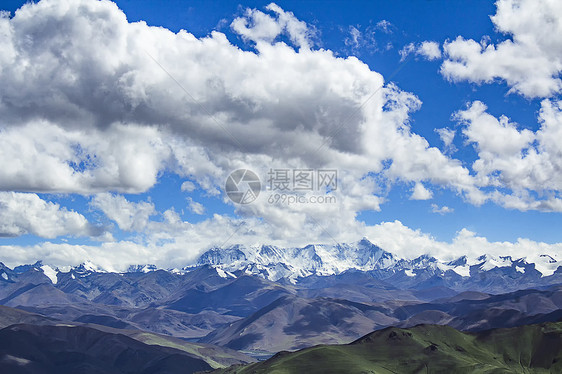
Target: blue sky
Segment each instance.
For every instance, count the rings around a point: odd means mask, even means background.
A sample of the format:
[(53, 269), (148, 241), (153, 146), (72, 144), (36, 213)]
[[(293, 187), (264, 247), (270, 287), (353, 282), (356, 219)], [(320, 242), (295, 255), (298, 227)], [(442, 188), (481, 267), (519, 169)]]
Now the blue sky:
[[(556, 50), (561, 44), (557, 20), (550, 30), (538, 29), (543, 17), (560, 9), (550, 2), (535, 16), (527, 14), (532, 2), (492, 1), (455, 2), (447, 1), (373, 1), (355, 2), (279, 1), (268, 8), (269, 2), (195, 1), (114, 1), (79, 0), (81, 7), (59, 0), (44, 0), (15, 14), (25, 1), (3, 1), (1, 8), (12, 13), (3, 19), (15, 57), (0, 61), (0, 82), (6, 91), (0, 94), (0, 140), (14, 148), (26, 143), (17, 153), (0, 155), (15, 166), (0, 174), (2, 188), (0, 255), (12, 262), (46, 258), (59, 265), (89, 260), (116, 264), (190, 262), (205, 247), (238, 242), (300, 245), (310, 242), (353, 241), (365, 236), (406, 256), (428, 252), (448, 258), (469, 252), (514, 250), (516, 256), (535, 250), (559, 251), (562, 240), (559, 169), (562, 163), (557, 153), (560, 89)], [(272, 206), (265, 203), (266, 190), (257, 202), (242, 206), (229, 200), (222, 189), (228, 173), (241, 166), (257, 172), (263, 181), (268, 168), (337, 168), (340, 186), (335, 206)], [(189, 48), (185, 33), (198, 40), (219, 40), (216, 32), (224, 34), (224, 40)], [(318, 157), (298, 144), (304, 135), (314, 149), (323, 148)], [(51, 156), (31, 178), (37, 156)], [(447, 145), (437, 129), (447, 129), (455, 138)], [(64, 174), (73, 161), (86, 166)], [(395, 95), (396, 107), (390, 106), (383, 95)], [(316, 73), (312, 66), (322, 66), (326, 79)], [(87, 153), (96, 159), (91, 165), (81, 157)], [(541, 107), (545, 125), (551, 132), (541, 132)], [(326, 137), (334, 128), (339, 128), (334, 140)], [(45, 143), (33, 139), (45, 130)], [(420, 186), (423, 194), (414, 199), (413, 190)], [(384, 81), (383, 89), (377, 88), (378, 76)], [(305, 78), (310, 88), (298, 86)], [(385, 114), (378, 118), (377, 104)], [(486, 164), (479, 174), (476, 164)], [(470, 243), (458, 239), (472, 236)], [(525, 68), (527, 63), (542, 69)]]

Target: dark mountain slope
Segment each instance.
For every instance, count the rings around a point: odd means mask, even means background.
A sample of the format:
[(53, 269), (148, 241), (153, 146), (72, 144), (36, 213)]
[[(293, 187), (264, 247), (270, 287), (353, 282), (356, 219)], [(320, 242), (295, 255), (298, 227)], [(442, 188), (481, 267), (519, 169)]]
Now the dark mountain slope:
[[(83, 326), (106, 333), (123, 335), (134, 339), (145, 344), (173, 348), (186, 352), (193, 357), (201, 359), (209, 364), (213, 368), (225, 367), (237, 363), (248, 363), (256, 361), (250, 357), (233, 350), (228, 349), (207, 344), (190, 342), (169, 336), (157, 334), (139, 330), (128, 330), (86, 323), (64, 322), (55, 320), (17, 309), (0, 306), (0, 329), (10, 325), (25, 324), (26, 326), (35, 325), (39, 328), (43, 328), (37, 325), (47, 325), (53, 327), (78, 327)], [(72, 344), (72, 342), (65, 342), (65, 344)], [(0, 373), (5, 373), (3, 372), (0, 367)]]
[(345, 300), (328, 299), (324, 298), (314, 299), (307, 299), (291, 296), (284, 296), (248, 317), (233, 323), (226, 327), (218, 329), (200, 341), (236, 349), (274, 352), (284, 349), (297, 349), (316, 344), (334, 344), (352, 341), (367, 332), (396, 322), (398, 321), (384, 314), (391, 312), (379, 306), (356, 303)]
[(83, 374), (122, 373), (192, 373), (197, 371), (211, 369), (211, 366), (201, 359), (178, 349), (146, 344), (121, 334), (114, 334), (83, 326), (43, 326), (22, 324), (11, 326), (0, 330), (0, 373), (45, 373), (70, 374), (79, 373)]
[(205, 336), (217, 328), (240, 319), (234, 316), (220, 314), (213, 311), (206, 311), (196, 314), (190, 314), (178, 311), (159, 308), (148, 308), (144, 309), (112, 306), (85, 302), (81, 303), (27, 307), (19, 308), (35, 313), (46, 315), (60, 320), (90, 323), (120, 328), (131, 328), (150, 331), (155, 333), (171, 335), (183, 338), (197, 338)]
[(487, 295), (479, 293), (466, 294), (447, 299), (437, 300), (433, 302), (403, 305), (395, 309), (393, 316), (404, 321), (400, 326), (407, 327), (422, 323), (440, 324), (444, 323), (461, 330), (477, 331), (492, 328), (520, 326), (533, 320), (533, 316), (542, 316), (544, 322), (551, 322), (558, 321), (556, 312), (562, 308), (562, 289), (558, 286), (545, 290), (538, 290), (530, 289), (497, 295)]
[(198, 313), (204, 310), (211, 310), (236, 316), (245, 317), (274, 301), (284, 295), (293, 293), (289, 288), (261, 278), (243, 275), (223, 286), (210, 291), (199, 288), (191, 288), (185, 291), (179, 298), (168, 305), (168, 308), (181, 311), (188, 313)]
[(22, 310), (17, 309), (0, 305), (0, 329), (15, 324), (37, 324), (35, 325), (44, 324), (49, 324), (56, 323), (56, 319), (45, 317), (41, 315), (27, 312)]

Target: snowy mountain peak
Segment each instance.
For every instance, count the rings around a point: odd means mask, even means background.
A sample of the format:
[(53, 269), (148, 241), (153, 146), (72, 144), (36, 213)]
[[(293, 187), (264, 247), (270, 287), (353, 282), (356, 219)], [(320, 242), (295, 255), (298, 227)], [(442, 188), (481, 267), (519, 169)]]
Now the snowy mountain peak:
[(355, 243), (354, 247), (358, 248), (359, 249), (364, 249), (364, 250), (368, 249), (374, 252), (384, 252), (384, 250), (373, 243), (366, 238), (362, 238), (362, 239)]
[(226, 263), (230, 263), (242, 261), (246, 261), (247, 259), (245, 253), (241, 248), (245, 248), (239, 245), (235, 245), (227, 248), (222, 248), (216, 247), (212, 248), (207, 251), (201, 256), (197, 262), (197, 265), (203, 265), (207, 264), (212, 265), (218, 265)]
[(13, 270), (15, 274), (21, 274), (26, 272), (32, 269), (35, 269), (36, 271), (40, 271), (39, 270), (43, 265), (42, 261), (37, 261), (36, 263), (32, 264), (28, 264), (16, 266)]
[(450, 261), (446, 264), (449, 266), (455, 267), (458, 266), (463, 266), (467, 265), (468, 261), (468, 260), (467, 256), (464, 255), (455, 260)]
[(246, 247), (248, 246), (237, 245), (222, 249), (215, 247), (202, 254), (197, 262), (198, 265), (210, 265), (219, 267), (224, 270), (232, 272), (240, 270), (250, 274), (258, 274), (272, 280), (277, 280), (283, 278), (294, 279), (300, 277), (305, 277), (313, 274), (320, 275), (328, 275), (337, 274), (350, 269), (354, 269), (366, 271), (376, 269), (384, 269), (392, 267), (397, 263), (397, 259), (390, 253), (383, 250), (366, 239), (353, 244), (339, 244), (335, 245), (315, 244), (294, 248), (283, 248), (267, 245)]
[(90, 261), (86, 261), (84, 262), (78, 266), (72, 267), (70, 270), (71, 274), (72, 274), (79, 277), (84, 277), (89, 275), (93, 273), (104, 273), (108, 272), (104, 269), (98, 266)]
[(283, 248), (268, 245), (254, 246), (235, 245), (225, 248), (212, 248), (199, 257), (197, 265), (210, 265), (232, 274), (238, 271), (263, 277), (273, 281), (285, 278), (292, 281), (312, 275), (322, 276), (337, 275), (349, 270), (369, 271), (383, 271), (392, 274), (401, 273), (411, 277), (420, 274), (441, 275), (446, 272), (451, 271), (463, 277), (469, 277), (473, 274), (502, 268), (508, 273), (516, 272), (523, 274), (529, 271), (537, 271), (544, 276), (552, 275), (562, 263), (547, 255), (534, 257), (534, 261), (527, 259), (514, 259), (510, 256), (493, 256), (486, 254), (479, 257), (470, 259), (465, 255), (451, 261), (442, 261), (432, 256), (425, 254), (411, 260), (400, 258), (370, 242), (366, 237), (356, 242), (348, 244), (311, 244), (303, 247)]
[[(477, 274), (491, 271), (508, 276), (544, 277), (562, 273), (562, 261), (557, 261), (556, 257), (547, 254), (535, 255), (531, 254), (525, 258), (514, 259), (510, 256), (495, 256), (487, 254), (477, 257), (462, 256), (454, 260), (444, 261), (427, 254), (411, 259), (401, 258), (384, 250), (364, 237), (357, 242), (336, 244), (312, 244), (301, 247), (291, 247), (285, 248), (272, 245), (244, 245), (238, 244), (223, 248), (213, 247), (202, 254), (195, 264), (182, 268), (166, 270), (175, 274), (184, 274), (202, 268), (208, 268), (210, 277), (218, 275), (223, 278), (235, 278), (242, 274), (256, 275), (272, 281), (284, 280), (295, 283), (300, 279), (312, 276), (327, 276), (338, 275), (350, 271), (365, 272), (378, 277), (402, 276), (427, 278), (448, 276), (468, 278)], [(105, 273), (110, 272), (88, 261), (74, 267), (66, 266), (59, 269), (39, 262), (31, 265), (20, 265), (11, 270), (0, 263), (0, 281), (8, 281), (24, 273), (39, 280), (47, 278), (55, 285), (63, 273), (73, 279), (84, 278), (96, 273)], [(159, 269), (154, 264), (130, 265), (124, 273), (150, 273)]]
[(549, 263), (555, 263), (557, 262), (554, 258), (549, 255), (544, 254), (540, 254), (542, 255), (538, 256), (545, 260)]
[(146, 273), (157, 270), (159, 269), (154, 265), (152, 264), (146, 264), (144, 265), (130, 265), (127, 270), (126, 272), (129, 273)]
[(0, 263), (0, 281), (11, 281), (13, 277), (13, 273), (14, 274), (12, 270), (1, 262)]

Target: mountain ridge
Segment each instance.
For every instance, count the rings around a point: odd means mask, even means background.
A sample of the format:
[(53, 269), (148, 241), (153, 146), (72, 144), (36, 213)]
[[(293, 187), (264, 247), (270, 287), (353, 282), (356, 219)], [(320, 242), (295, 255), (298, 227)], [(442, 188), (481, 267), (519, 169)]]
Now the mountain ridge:
[[(146, 273), (162, 270), (173, 273), (185, 273), (206, 265), (213, 267), (223, 278), (234, 277), (236, 272), (259, 276), (272, 281), (286, 280), (293, 284), (304, 278), (312, 276), (329, 276), (338, 275), (353, 270), (384, 273), (388, 276), (395, 274), (401, 274), (415, 279), (422, 273), (442, 276), (447, 273), (467, 278), (497, 269), (508, 269), (513, 273), (538, 277), (548, 277), (558, 272), (562, 273), (562, 261), (549, 254), (542, 254), (533, 259), (525, 258), (513, 258), (509, 256), (494, 256), (486, 254), (473, 258), (464, 255), (452, 260), (441, 260), (426, 253), (412, 259), (400, 258), (364, 238), (354, 243), (329, 245), (325, 244), (310, 244), (303, 247), (279, 247), (265, 244), (249, 246), (237, 244), (227, 247), (212, 247), (200, 255), (194, 264), (179, 268), (162, 269), (152, 264), (140, 264), (130, 265), (123, 273)], [(32, 268), (42, 271), (55, 285), (60, 274), (70, 274), (74, 277), (82, 277), (95, 273), (113, 273), (88, 261), (77, 266), (66, 266), (58, 268), (39, 261), (32, 265), (19, 265), (12, 270), (0, 262), (0, 281), (10, 281), (14, 274), (20, 274)]]

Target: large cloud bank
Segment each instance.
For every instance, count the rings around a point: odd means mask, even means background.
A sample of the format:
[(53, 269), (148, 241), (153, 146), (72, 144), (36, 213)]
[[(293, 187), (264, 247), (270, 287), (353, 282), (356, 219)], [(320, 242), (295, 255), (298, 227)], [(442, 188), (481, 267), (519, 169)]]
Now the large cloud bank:
[[(472, 205), (491, 201), (512, 208), (562, 211), (560, 200), (562, 155), (554, 139), (562, 135), (561, 106), (552, 98), (544, 100), (540, 118), (542, 127), (538, 132), (522, 131), (505, 118), (496, 119), (486, 113), (486, 106), (478, 101), (456, 114), (464, 136), (477, 147), (478, 159), (470, 169), (410, 130), (409, 117), (423, 104), (414, 94), (402, 91), (356, 57), (341, 58), (329, 50), (315, 48), (315, 31), (293, 14), (272, 3), (265, 10), (249, 9), (230, 25), (252, 48), (241, 50), (218, 31), (200, 39), (185, 31), (176, 33), (140, 22), (131, 23), (113, 2), (102, 0), (44, 0), (22, 6), (14, 15), (0, 15), (0, 190), (18, 192), (0, 196), (0, 216), (6, 217), (2, 235), (16, 236), (31, 233), (48, 239), (62, 235), (86, 236), (105, 242), (96, 246), (45, 243), (30, 247), (2, 246), (0, 255), (13, 261), (42, 257), (59, 264), (65, 259), (76, 262), (92, 256), (115, 267), (136, 261), (131, 258), (163, 264), (192, 260), (201, 249), (220, 242), (217, 232), (233, 241), (262, 242), (296, 245), (327, 237), (336, 240), (353, 240), (368, 234), (396, 251), (408, 252), (406, 245), (450, 254), (462, 250), (450, 244), (418, 245), (432, 239), (397, 222), (368, 227), (355, 219), (360, 210), (380, 210), (386, 189), (397, 182), (412, 186), (414, 199), (431, 199), (434, 186), (451, 189)], [(161, 173), (173, 173), (189, 180), (189, 191), (197, 188), (211, 195), (220, 195), (223, 182), (231, 171), (245, 166), (264, 175), (269, 168), (332, 168), (338, 170), (337, 204), (270, 205), (264, 193), (255, 203), (235, 208), (240, 218), (215, 215), (198, 224), (182, 221), (173, 209), (158, 213), (150, 202), (129, 202), (120, 194), (146, 192), (155, 185)], [(507, 1), (499, 1), (497, 14), (492, 19), (500, 31), (512, 35), (514, 39), (492, 47), (461, 38), (444, 44), (442, 72), (448, 79), (488, 82), (498, 78), (506, 80), (516, 93), (543, 98), (560, 91), (560, 41), (545, 42), (537, 20), (511, 21), (531, 7), (539, 7), (541, 18), (562, 12), (555, 2), (535, 6), (523, 1), (519, 8)], [(36, 193), (77, 193), (90, 198), (90, 208), (101, 212), (122, 231), (143, 233), (135, 240), (114, 242), (108, 227), (88, 222), (83, 215), (42, 200)], [(440, 46), (433, 41), (418, 52), (432, 59), (441, 58)], [(11, 214), (21, 203), (38, 214), (29, 219)], [(527, 65), (529, 58), (545, 59), (541, 69), (525, 69), (513, 60)], [(562, 17), (550, 17), (549, 35), (555, 35)], [(388, 242), (396, 234), (395, 243), (410, 237), (417, 238), (401, 247)], [(189, 199), (191, 209), (203, 213), (201, 204)], [(53, 217), (51, 226), (41, 227), (42, 217)], [(517, 244), (523, 254), (529, 246)]]

